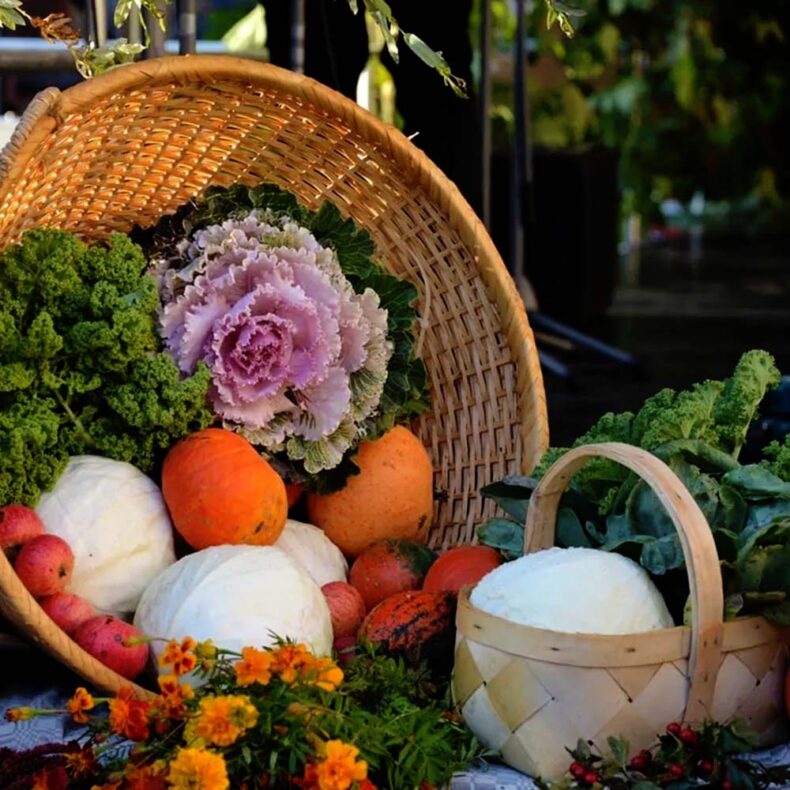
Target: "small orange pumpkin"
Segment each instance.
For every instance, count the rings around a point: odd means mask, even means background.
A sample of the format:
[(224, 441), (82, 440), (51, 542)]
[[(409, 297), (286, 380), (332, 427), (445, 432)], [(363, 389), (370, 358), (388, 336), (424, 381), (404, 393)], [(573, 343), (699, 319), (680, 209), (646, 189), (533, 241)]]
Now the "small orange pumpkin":
[(223, 544), (271, 545), (279, 538), (287, 519), (288, 507), (285, 485), (280, 477), (243, 437), (223, 429), (209, 428), (190, 435), (178, 442), (167, 455), (162, 470), (162, 492), (176, 529), (193, 549)]

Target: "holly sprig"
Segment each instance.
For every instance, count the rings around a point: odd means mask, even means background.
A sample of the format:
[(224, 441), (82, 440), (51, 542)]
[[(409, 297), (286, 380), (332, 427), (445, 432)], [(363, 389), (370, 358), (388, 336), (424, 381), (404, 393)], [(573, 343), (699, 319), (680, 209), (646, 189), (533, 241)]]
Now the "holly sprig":
[(790, 768), (782, 766), (767, 767), (746, 755), (755, 748), (754, 736), (740, 723), (725, 725), (710, 722), (696, 728), (672, 722), (652, 747), (632, 754), (629, 742), (625, 738), (609, 737), (607, 754), (597, 754), (586, 741), (580, 740), (574, 749), (567, 749), (572, 759), (565, 777), (555, 782), (540, 781), (539, 786), (548, 790), (570, 790), (578, 788), (593, 790), (647, 790), (701, 788), (725, 790), (765, 790), (772, 786), (788, 786), (790, 782)]

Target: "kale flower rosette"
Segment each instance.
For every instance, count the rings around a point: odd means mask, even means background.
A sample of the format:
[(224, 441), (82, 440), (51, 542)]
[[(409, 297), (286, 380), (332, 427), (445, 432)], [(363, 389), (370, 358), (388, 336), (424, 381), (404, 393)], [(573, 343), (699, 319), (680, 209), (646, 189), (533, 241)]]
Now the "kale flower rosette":
[[(307, 212), (288, 194), (269, 186), (252, 189), (217, 190), (185, 216), (165, 221), (150, 235), (154, 267), (162, 300), (161, 333), (166, 348), (184, 374), (189, 375), (203, 362), (212, 374), (209, 397), (212, 409), (225, 426), (242, 434), (272, 460), (288, 478), (305, 480), (321, 491), (337, 488), (354, 469), (351, 457), (357, 444), (422, 411), (427, 401), (424, 369), (412, 352), (415, 290), (372, 263), (370, 238), (328, 205), (318, 212)], [(179, 225), (188, 232), (177, 235)]]

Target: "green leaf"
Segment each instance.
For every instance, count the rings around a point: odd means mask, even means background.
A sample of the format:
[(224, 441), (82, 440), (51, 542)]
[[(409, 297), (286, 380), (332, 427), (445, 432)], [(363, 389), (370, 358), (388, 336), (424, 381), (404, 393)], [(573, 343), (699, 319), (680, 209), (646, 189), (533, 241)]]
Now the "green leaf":
[(630, 748), (630, 744), (628, 740), (624, 738), (617, 738), (610, 736), (607, 741), (612, 757), (617, 764), (623, 768), (625, 768), (629, 758)]
[(515, 559), (524, 555), (524, 525), (507, 519), (499, 518), (492, 518), (478, 528), (478, 539), (481, 544), (500, 550), (508, 559)]
[(555, 544), (561, 547), (574, 547), (593, 548), (592, 543), (577, 515), (572, 509), (565, 507), (561, 507), (558, 512)]
[(483, 497), (493, 499), (497, 505), (516, 521), (523, 524), (526, 518), (529, 501), (532, 493), (537, 485), (537, 481), (532, 478), (512, 475), (506, 477), (502, 480), (483, 487), (480, 492)]
[(5, 28), (13, 30), (20, 25), (25, 25), (27, 21), (20, 11), (16, 9), (21, 8), (21, 3), (16, 0), (0, 0), (0, 28)]
[(781, 499), (790, 500), (790, 484), (782, 480), (765, 467), (758, 465), (749, 465), (734, 469), (726, 474), (722, 480), (722, 484), (731, 486), (739, 491), (745, 498), (753, 501), (764, 499)]
[(349, 6), (351, 10), (355, 15), (357, 14), (359, 9), (358, 6), (358, 0), (347, 0)]
[(140, 0), (117, 0), (115, 8), (113, 20), (116, 27), (119, 27), (123, 25), (129, 17), (131, 11), (134, 6), (137, 6), (138, 11), (141, 9)]

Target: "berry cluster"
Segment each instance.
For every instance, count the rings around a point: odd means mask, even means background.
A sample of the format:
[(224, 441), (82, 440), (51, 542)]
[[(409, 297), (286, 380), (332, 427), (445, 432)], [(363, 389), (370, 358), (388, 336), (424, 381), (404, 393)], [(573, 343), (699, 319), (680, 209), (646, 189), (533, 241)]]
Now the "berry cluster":
[(708, 788), (712, 790), (759, 789), (768, 788), (772, 783), (785, 787), (790, 780), (790, 768), (767, 768), (745, 756), (752, 748), (753, 740), (739, 725), (725, 726), (709, 723), (696, 728), (673, 721), (651, 749), (644, 749), (632, 755), (627, 740), (610, 738), (608, 742), (610, 753), (605, 757), (594, 753), (587, 742), (580, 741), (575, 749), (569, 751), (573, 759), (565, 779), (560, 782), (540, 785), (557, 790), (580, 788), (621, 790), (670, 787), (675, 788)]

